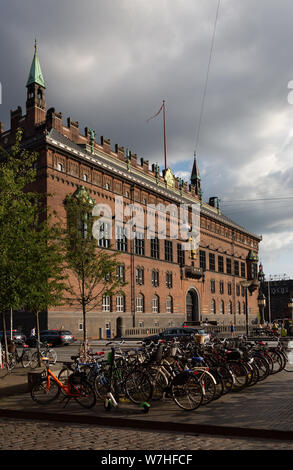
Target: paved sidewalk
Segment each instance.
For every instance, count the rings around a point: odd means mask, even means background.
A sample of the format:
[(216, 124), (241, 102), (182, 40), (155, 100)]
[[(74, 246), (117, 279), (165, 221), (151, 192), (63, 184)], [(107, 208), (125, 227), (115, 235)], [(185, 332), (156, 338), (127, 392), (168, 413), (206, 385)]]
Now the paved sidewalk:
[(65, 409), (63, 403), (59, 401), (43, 406), (34, 403), (31, 399), (27, 384), (27, 371), (23, 369), (18, 369), (12, 375), (0, 380), (0, 417), (45, 420), (80, 424), (97, 425), (108, 427), (119, 427), (149, 431), (170, 431), (180, 433), (203, 433), (214, 435), (263, 438), (284, 440), (293, 442), (293, 402), (292, 398), (293, 382), (293, 375), (284, 371), (269, 377), (255, 386), (238, 393), (230, 393), (211, 403), (192, 412), (183, 411), (171, 400), (156, 402), (152, 402), (149, 414), (145, 415), (139, 407), (125, 402), (121, 403), (117, 409), (113, 409), (109, 412), (105, 410), (103, 404), (99, 403), (91, 410), (82, 409), (73, 399)]

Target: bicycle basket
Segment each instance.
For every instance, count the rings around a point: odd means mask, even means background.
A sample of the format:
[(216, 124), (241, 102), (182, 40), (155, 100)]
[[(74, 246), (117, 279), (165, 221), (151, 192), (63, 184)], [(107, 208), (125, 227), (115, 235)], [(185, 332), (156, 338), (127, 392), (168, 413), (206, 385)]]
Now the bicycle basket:
[(243, 353), (242, 351), (235, 350), (227, 352), (227, 356), (228, 360), (238, 360), (243, 358)]
[(82, 372), (73, 372), (68, 378), (69, 382), (74, 385), (78, 385), (82, 383), (86, 380), (86, 373)]
[(41, 373), (37, 372), (31, 372), (27, 374), (28, 376), (28, 383), (29, 389), (30, 389), (35, 386), (39, 385), (43, 382), (46, 377), (46, 371), (45, 374), (42, 372)]
[(185, 385), (188, 380), (191, 374), (190, 373), (190, 372), (185, 371), (187, 372), (183, 372), (174, 377), (173, 382), (172, 380), (172, 385)]

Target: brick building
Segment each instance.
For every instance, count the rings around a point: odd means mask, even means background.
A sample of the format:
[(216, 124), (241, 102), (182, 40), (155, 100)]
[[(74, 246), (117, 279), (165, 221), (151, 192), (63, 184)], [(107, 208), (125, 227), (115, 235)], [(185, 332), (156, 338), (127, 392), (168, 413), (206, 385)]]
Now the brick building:
[[(127, 283), (125, 295), (112, 299), (102, 298), (99, 310), (88, 313), (88, 332), (90, 337), (105, 337), (107, 330), (113, 335), (134, 327), (144, 328), (177, 326), (186, 321), (199, 321), (208, 319), (223, 324), (245, 324), (245, 289), (240, 283), (257, 277), (257, 259), (258, 247), (261, 237), (249, 232), (223, 215), (217, 203), (218, 198), (210, 198), (209, 203), (202, 202), (200, 176), (195, 157), (190, 182), (185, 182), (173, 175), (170, 169), (160, 171), (158, 167), (117, 145), (113, 149), (109, 138), (102, 137), (97, 141), (95, 131), (87, 128), (81, 133), (78, 122), (68, 118), (64, 125), (62, 113), (46, 106), (45, 85), (36, 49), (26, 86), (27, 92), (26, 109), (24, 115), (20, 106), (11, 113), (11, 123), (9, 131), (0, 122), (0, 145), (7, 149), (14, 143), (16, 129), (20, 127), (24, 130), (24, 144), (26, 148), (38, 151), (36, 188), (45, 194), (54, 194), (53, 198), (47, 198), (47, 204), (57, 211), (62, 220), (66, 223), (64, 203), (66, 195), (85, 189), (96, 202), (107, 204), (111, 209), (114, 220), (118, 200), (127, 215), (129, 204), (138, 204), (142, 215), (146, 216), (148, 208), (152, 204), (156, 205), (155, 222), (166, 220), (166, 236), (162, 238), (156, 227), (153, 239), (146, 238), (147, 221), (137, 225), (135, 239), (115, 238), (116, 227), (112, 226), (110, 236), (105, 223), (105, 235), (97, 244), (105, 249), (120, 251), (121, 270), (119, 275), (124, 276)], [(200, 245), (194, 249), (183, 250), (184, 240), (171, 238), (171, 225), (176, 219), (176, 209), (183, 205), (189, 206), (186, 223), (191, 224), (191, 206), (200, 207)], [(42, 328), (69, 328), (76, 336), (82, 336), (82, 313), (64, 306), (59, 309), (50, 309), (42, 315)], [(258, 313), (257, 298), (258, 293), (256, 289), (248, 298), (249, 308), (249, 322), (254, 321)], [(166, 214), (165, 207), (172, 204), (172, 210)], [(126, 224), (126, 215), (121, 225)], [(25, 322), (23, 313), (21, 323)]]

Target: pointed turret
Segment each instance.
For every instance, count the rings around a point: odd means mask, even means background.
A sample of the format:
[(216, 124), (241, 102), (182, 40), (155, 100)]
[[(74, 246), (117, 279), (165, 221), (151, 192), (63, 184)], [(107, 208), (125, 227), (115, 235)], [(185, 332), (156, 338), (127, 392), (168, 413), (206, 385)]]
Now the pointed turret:
[(200, 190), (201, 180), (199, 170), (197, 164), (196, 156), (196, 152), (194, 152), (194, 161), (191, 176), (190, 181), (191, 179), (191, 183), (195, 188), (195, 190), (196, 194), (200, 195)]
[(35, 51), (33, 59), (31, 66), (29, 75), (26, 86), (28, 87), (32, 84), (36, 84), (41, 86), (41, 87), (45, 89), (45, 84), (41, 68), (39, 59), (37, 53), (37, 43), (35, 39)]
[(33, 124), (39, 123), (44, 121), (46, 116), (45, 84), (39, 60), (37, 53), (37, 44), (35, 40), (35, 50), (33, 59), (30, 70), (28, 79), (26, 84), (27, 90), (27, 98), (26, 105), (27, 115)]

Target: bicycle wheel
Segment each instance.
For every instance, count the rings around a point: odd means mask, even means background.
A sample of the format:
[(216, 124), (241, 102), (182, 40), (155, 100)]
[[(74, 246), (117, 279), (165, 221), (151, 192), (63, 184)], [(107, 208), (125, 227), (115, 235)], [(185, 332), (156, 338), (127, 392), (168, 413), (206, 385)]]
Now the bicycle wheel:
[(31, 357), (30, 366), (31, 369), (35, 369), (35, 368), (39, 367), (39, 362), (41, 355), (42, 354), (37, 351), (35, 351), (32, 355)]
[(80, 395), (74, 397), (77, 402), (83, 407), (89, 409), (93, 407), (96, 403), (96, 395), (94, 389), (90, 383), (86, 382), (82, 382), (81, 384), (75, 385), (74, 386), (74, 392), (76, 388)]
[(246, 387), (248, 383), (248, 375), (247, 371), (245, 367), (241, 362), (235, 361), (229, 361), (227, 364), (233, 376), (233, 383), (232, 390), (237, 391), (239, 391)]
[(31, 396), (34, 401), (41, 405), (49, 403), (57, 399), (59, 395), (60, 391), (60, 389), (58, 385), (54, 380), (50, 379), (50, 383), (47, 378), (42, 379), (40, 383), (33, 386), (31, 390)]
[(198, 408), (202, 402), (203, 398), (203, 394), (202, 387), (199, 382), (195, 375), (191, 373), (182, 372), (175, 377), (172, 381), (171, 386), (171, 391), (172, 397), (176, 404), (181, 408), (188, 411), (194, 410)]
[(138, 404), (149, 401), (152, 397), (153, 389), (151, 381), (148, 375), (142, 371), (137, 370), (129, 373), (124, 382), (124, 387), (126, 396), (130, 399), (133, 403)]
[(148, 373), (149, 373), (153, 388), (152, 400), (159, 400), (163, 398), (164, 392), (168, 386), (168, 380), (165, 374), (158, 368), (152, 365), (148, 371)]
[(103, 371), (104, 372), (99, 372), (96, 376), (94, 380), (94, 389), (96, 393), (97, 398), (103, 400), (104, 400), (109, 390), (109, 380), (105, 372)]
[(231, 372), (226, 366), (222, 365), (220, 365), (216, 369), (223, 381), (224, 387), (223, 393), (224, 395), (231, 391), (233, 386), (234, 381), (233, 376)]
[(259, 370), (259, 381), (263, 381), (269, 374), (269, 365), (265, 358), (262, 356), (255, 356), (254, 359), (254, 361), (257, 366)]
[(283, 369), (283, 365), (284, 363), (283, 358), (279, 352), (277, 351), (270, 351), (270, 355), (273, 361), (273, 369), (272, 374), (275, 374), (279, 372)]
[(57, 360), (57, 354), (55, 350), (53, 349), (49, 349), (43, 354), (47, 357), (48, 357), (50, 365), (51, 364), (55, 364)]
[[(62, 384), (67, 385), (68, 383), (68, 377), (75, 371), (74, 367), (70, 366), (64, 366), (60, 371), (58, 375), (58, 378), (61, 383), (62, 381)], [(67, 395), (65, 391), (61, 388), (61, 392), (63, 395)]]
[(22, 367), (24, 367), (25, 368), (30, 366), (32, 358), (32, 354), (30, 350), (26, 350), (21, 357), (21, 361)]
[(0, 367), (0, 378), (4, 378), (5, 377), (12, 372), (12, 370), (9, 365), (10, 364), (5, 361), (4, 361), (2, 365), (2, 367)]
[(203, 397), (202, 404), (205, 405), (213, 401), (216, 394), (216, 386), (215, 381), (211, 374), (206, 371), (204, 371), (199, 373), (199, 381), (202, 387), (203, 393)]
[(219, 374), (215, 368), (213, 368), (209, 370), (210, 374), (213, 376), (216, 383), (215, 385), (216, 387), (216, 391), (214, 396), (214, 400), (218, 399), (219, 398), (224, 394), (225, 386), (224, 381), (220, 374)]

